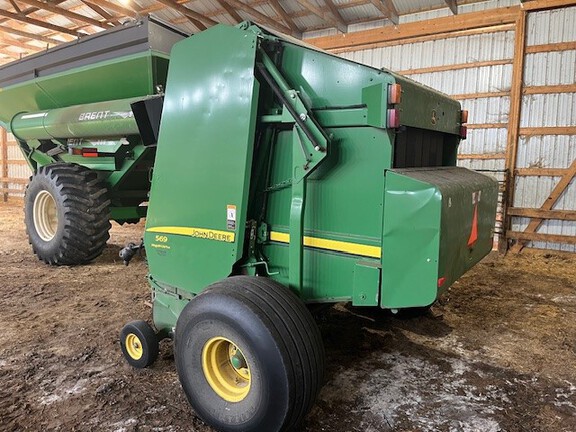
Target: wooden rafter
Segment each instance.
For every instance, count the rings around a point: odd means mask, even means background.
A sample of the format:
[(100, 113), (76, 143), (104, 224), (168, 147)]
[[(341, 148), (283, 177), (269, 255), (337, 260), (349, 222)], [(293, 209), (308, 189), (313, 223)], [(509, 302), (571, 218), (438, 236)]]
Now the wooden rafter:
[(284, 33), (288, 34), (292, 31), (287, 27), (276, 20), (264, 14), (253, 8), (247, 4), (242, 2), (239, 0), (225, 0), (230, 4), (235, 7), (245, 12), (257, 21), (270, 26), (277, 29)]
[(23, 14), (19, 14), (0, 9), (0, 15), (15, 21), (19, 21), (24, 23), (33, 25), (41, 28), (45, 28), (51, 30), (61, 33), (68, 34), (74, 36), (78, 36), (80, 35), (77, 30), (71, 29), (56, 25), (43, 21), (38, 20), (27, 16)]
[(141, 16), (140, 12), (135, 10), (126, 8), (119, 5), (115, 3), (104, 0), (83, 0), (83, 3), (90, 5), (95, 5), (110, 11), (113, 11), (126, 17), (129, 17), (137, 19)]
[(84, 0), (80, 0), (80, 1), (93, 11), (109, 22), (113, 21), (115, 18), (109, 13), (105, 10), (99, 6), (95, 4), (90, 4), (88, 3)]
[(9, 0), (9, 1), (13, 7), (16, 12), (20, 14), (23, 12), (14, 0)]
[(181, 4), (180, 4), (173, 0), (155, 0), (173, 9), (182, 14), (191, 20), (191, 21), (199, 30), (203, 30), (207, 28), (207, 25), (214, 25), (218, 23), (216, 21), (204, 15), (190, 9)]
[(447, 5), (455, 16), (456, 15), (458, 14), (458, 7), (457, 0), (444, 0)]
[(301, 36), (301, 31), (295, 23), (293, 19), (283, 8), (278, 0), (271, 0), (270, 3), (273, 8), (291, 30), (293, 35), (299, 37)]
[(29, 52), (33, 52), (44, 49), (43, 47), (33, 46), (35, 45), (30, 45), (26, 42), (15, 39), (8, 36), (0, 33), (0, 44), (6, 45), (19, 48)]
[[(539, 209), (545, 211), (551, 210), (566, 190), (576, 176), (576, 159), (575, 159), (556, 185), (548, 197)], [(533, 239), (537, 239), (536, 231), (540, 227), (544, 220), (544, 218), (532, 218), (531, 221), (523, 232), (523, 235), (515, 245), (510, 248), (510, 251), (518, 253), (524, 248), (527, 242)]]
[(331, 13), (337, 21), (347, 29), (348, 24), (347, 23), (340, 12), (340, 11), (336, 6), (333, 1), (334, 0), (324, 0), (329, 9)]
[(73, 21), (80, 23), (92, 25), (100, 28), (105, 29), (109, 27), (108, 25), (97, 20), (65, 9), (61, 7), (52, 5), (50, 3), (37, 1), (38, 0), (19, 0), (20, 3), (24, 3), (28, 5), (54, 13), (65, 17)]
[(0, 32), (9, 33), (26, 38), (43, 42), (50, 44), (57, 45), (63, 42), (59, 40), (45, 36), (24, 31), (16, 29), (11, 27), (0, 25)]
[(217, 2), (232, 18), (234, 20), (238, 23), (243, 21), (243, 19), (234, 8), (233, 8), (224, 0), (216, 0)]
[(319, 8), (314, 5), (308, 0), (296, 0), (299, 4), (307, 10), (321, 19), (326, 22), (337, 28), (340, 32), (345, 33), (347, 32), (347, 27), (346, 23), (344, 23), (342, 19), (338, 20), (336, 17), (331, 17)]

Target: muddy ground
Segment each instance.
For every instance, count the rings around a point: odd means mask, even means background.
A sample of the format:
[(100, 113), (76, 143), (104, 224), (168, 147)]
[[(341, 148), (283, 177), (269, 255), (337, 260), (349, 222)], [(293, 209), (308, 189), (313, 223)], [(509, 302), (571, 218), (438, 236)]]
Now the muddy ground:
[[(455, 284), (432, 313), (420, 318), (402, 319), (381, 312), (338, 305), (318, 317), (328, 357), (327, 382), (304, 426), (304, 431), (447, 431), (494, 432), (498, 431), (543, 432), (576, 431), (576, 256), (524, 252), (521, 256), (491, 256)], [(163, 343), (159, 361), (149, 370), (133, 370), (122, 359), (117, 336), (123, 324), (132, 319), (149, 319), (150, 313), (145, 261), (137, 257), (126, 269), (117, 257), (118, 249), (128, 241), (138, 240), (143, 226), (114, 227), (106, 253), (89, 266), (51, 268), (38, 261), (28, 245), (23, 226), (21, 204), (0, 205), (0, 423), (1, 431), (49, 430), (72, 431), (211, 431), (189, 408), (177, 379), (170, 342)]]

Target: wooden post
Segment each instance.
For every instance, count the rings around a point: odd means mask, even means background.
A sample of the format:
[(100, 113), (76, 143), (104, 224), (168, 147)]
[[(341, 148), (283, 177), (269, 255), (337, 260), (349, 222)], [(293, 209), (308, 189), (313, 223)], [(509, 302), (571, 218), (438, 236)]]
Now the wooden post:
[(3, 189), (3, 202), (8, 202), (8, 183), (5, 181), (8, 177), (8, 146), (7, 133), (5, 129), (0, 127), (0, 137), (1, 167), (1, 176), (3, 180), (1, 184)]
[(526, 23), (527, 15), (526, 11), (521, 9), (516, 20), (514, 53), (512, 79), (510, 99), (510, 111), (508, 127), (505, 167), (506, 171), (505, 175), (506, 177), (505, 183), (507, 187), (503, 199), (503, 220), (504, 228), (501, 240), (502, 245), (499, 250), (505, 251), (507, 247), (506, 231), (511, 230), (511, 217), (508, 216), (507, 209), (513, 205), (515, 186), (515, 173), (520, 127), (523, 87), (524, 66), (526, 45)]

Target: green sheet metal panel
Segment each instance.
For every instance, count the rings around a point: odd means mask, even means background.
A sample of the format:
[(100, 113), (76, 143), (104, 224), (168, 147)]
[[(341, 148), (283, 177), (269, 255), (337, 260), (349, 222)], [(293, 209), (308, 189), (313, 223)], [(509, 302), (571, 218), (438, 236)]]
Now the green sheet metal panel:
[(172, 52), (147, 220), (145, 239), (151, 276), (155, 281), (177, 287), (188, 292), (198, 293), (209, 284), (229, 275), (235, 262), (242, 257), (255, 128), (259, 86), (254, 76), (256, 49), (256, 35), (236, 28), (218, 25), (204, 32), (176, 44)]
[(382, 247), (382, 263), (381, 306), (385, 308), (396, 308), (429, 305), (436, 299), (437, 288), (442, 195), (435, 186), (389, 170), (386, 174)]
[(386, 182), (383, 238), (381, 307), (390, 308), (412, 307), (429, 305), (436, 299), (438, 294), (447, 288), (464, 273), (483, 258), (491, 250), (498, 190), (498, 184), (493, 178), (460, 167), (441, 167), (437, 168), (413, 168), (387, 171)]
[(154, 94), (156, 84), (165, 85), (168, 65), (168, 56), (150, 51), (141, 54), (137, 54), (78, 68), (4, 88), (0, 93), (0, 122), (9, 123), (13, 116), (22, 112), (31, 112), (82, 104), (107, 101)]
[[(328, 128), (334, 136), (329, 155), (310, 177), (308, 184), (306, 207), (304, 222), (305, 245), (304, 262), (304, 289), (300, 296), (307, 301), (351, 300), (355, 265), (358, 260), (367, 254), (372, 258), (379, 259), (381, 240), (383, 199), (384, 195), (384, 171), (390, 162), (392, 148), (390, 131), (368, 127)], [(288, 131), (279, 134), (273, 148), (271, 175), (268, 186), (268, 208), (266, 219), (272, 233), (288, 234), (291, 189), (289, 185), (281, 188), (290, 175), (292, 152), (292, 132)], [(270, 243), (264, 246), (264, 254), (269, 258), (270, 272), (280, 272), (272, 277), (284, 284), (288, 284), (288, 250), (285, 240), (276, 241), (274, 234)], [(319, 242), (321, 247), (314, 247)]]

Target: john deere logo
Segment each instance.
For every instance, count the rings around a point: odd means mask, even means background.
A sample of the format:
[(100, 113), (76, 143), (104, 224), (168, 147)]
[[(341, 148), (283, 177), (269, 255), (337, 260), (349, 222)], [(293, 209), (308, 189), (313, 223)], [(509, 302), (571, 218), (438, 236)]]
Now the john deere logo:
[(436, 125), (437, 123), (437, 115), (436, 110), (432, 110), (432, 114), (431, 121), (432, 125)]

